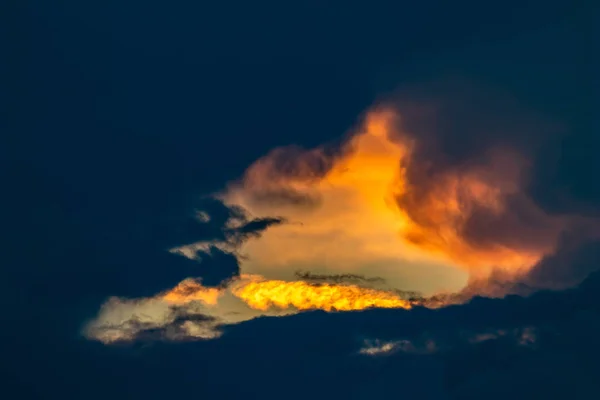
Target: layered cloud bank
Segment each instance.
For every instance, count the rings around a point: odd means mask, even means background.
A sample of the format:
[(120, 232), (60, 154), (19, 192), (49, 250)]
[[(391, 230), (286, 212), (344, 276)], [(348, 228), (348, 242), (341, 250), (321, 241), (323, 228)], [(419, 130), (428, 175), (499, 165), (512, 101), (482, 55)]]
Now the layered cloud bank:
[[(465, 100), (461, 94), (449, 101), (385, 102), (366, 113), (358, 127), (347, 135), (340, 145), (326, 145), (310, 149), (291, 147), (277, 148), (251, 165), (240, 179), (215, 196), (233, 212), (224, 227), (221, 239), (182, 244), (171, 251), (199, 260), (218, 254), (237, 260), (236, 268), (217, 287), (194, 277), (155, 297), (142, 299), (110, 299), (85, 329), (86, 336), (106, 343), (134, 339), (153, 331), (168, 339), (209, 338), (219, 337), (221, 327), (265, 315), (281, 316), (304, 310), (345, 311), (372, 308), (410, 308), (416, 305), (433, 307), (460, 302), (481, 294), (497, 296), (539, 288), (562, 286), (560, 281), (551, 277), (544, 282), (534, 278), (541, 267), (553, 263), (567, 242), (577, 248), (583, 240), (570, 238), (573, 232), (584, 233), (585, 240), (597, 236), (591, 219), (576, 215), (548, 213), (529, 193), (539, 143), (554, 134), (553, 129), (509, 111), (510, 102), (487, 104), (475, 94)], [(204, 212), (198, 213), (198, 223), (209, 223), (211, 216)], [(357, 279), (360, 275), (384, 277), (379, 279)], [(425, 293), (424, 297), (406, 290)], [(293, 275), (299, 270), (311, 272)]]

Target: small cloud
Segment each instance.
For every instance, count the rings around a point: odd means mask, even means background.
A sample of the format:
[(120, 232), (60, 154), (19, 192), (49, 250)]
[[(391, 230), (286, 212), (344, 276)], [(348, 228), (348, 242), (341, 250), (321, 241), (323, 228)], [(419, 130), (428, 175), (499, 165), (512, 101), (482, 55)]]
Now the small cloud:
[(365, 340), (364, 345), (359, 351), (359, 354), (371, 356), (387, 356), (396, 353), (423, 354), (430, 354), (436, 352), (438, 349), (436, 344), (433, 340), (415, 341), (404, 339), (393, 341), (382, 341), (377, 339), (375, 340)]
[(365, 346), (359, 350), (359, 354), (371, 356), (386, 356), (394, 353), (398, 351), (403, 347), (412, 347), (411, 343), (407, 340), (395, 341), (384, 341), (376, 340), (374, 341), (365, 341)]
[(441, 331), (434, 333), (423, 334), (418, 337), (410, 339), (403, 339), (391, 341), (384, 341), (377, 339), (364, 341), (364, 346), (359, 350), (359, 354), (371, 356), (385, 356), (397, 353), (424, 354), (443, 353), (451, 351), (457, 348), (461, 348), (465, 345), (476, 345), (480, 343), (501, 339), (507, 339), (519, 346), (531, 346), (536, 343), (537, 337), (536, 330), (532, 327), (524, 327), (526, 328), (488, 330), (481, 332), (464, 331), (446, 332)]
[(209, 214), (207, 212), (203, 211), (197, 211), (196, 215), (196, 219), (200, 222), (202, 223), (206, 223), (210, 222), (211, 218)]

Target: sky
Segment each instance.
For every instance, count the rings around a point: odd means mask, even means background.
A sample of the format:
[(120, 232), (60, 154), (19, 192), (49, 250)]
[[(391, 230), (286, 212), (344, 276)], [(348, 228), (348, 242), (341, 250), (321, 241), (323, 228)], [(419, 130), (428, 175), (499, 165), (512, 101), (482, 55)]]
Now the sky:
[(219, 2), (30, 2), (10, 4), (5, 25), (8, 61), (0, 71), (7, 80), (0, 150), (2, 245), (0, 256), (0, 295), (4, 306), (0, 389), (8, 399), (147, 399), (190, 396), (214, 399), (271, 398), (425, 399), (596, 398), (600, 392), (599, 302), (600, 212), (599, 158), (600, 134), (593, 112), (597, 103), (595, 7), (591, 2), (448, 2), (429, 0), (412, 4), (387, 1)]

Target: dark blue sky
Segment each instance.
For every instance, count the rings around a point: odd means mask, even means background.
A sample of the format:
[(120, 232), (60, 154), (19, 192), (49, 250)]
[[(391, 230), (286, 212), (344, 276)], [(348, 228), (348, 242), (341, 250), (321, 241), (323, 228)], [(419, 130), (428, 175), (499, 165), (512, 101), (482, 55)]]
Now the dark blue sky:
[[(4, 307), (1, 335), (0, 388), (3, 398), (36, 399), (148, 399), (187, 396), (213, 399), (264, 398), (507, 398), (595, 398), (600, 391), (596, 377), (600, 370), (598, 276), (589, 278), (581, 288), (526, 298), (478, 299), (467, 305), (435, 312), (373, 311), (345, 314), (307, 313), (284, 319), (258, 319), (233, 327), (219, 341), (184, 343), (145, 342), (109, 348), (80, 338), (80, 328), (107, 296), (148, 296), (172, 286), (185, 277), (199, 275), (197, 264), (164, 251), (175, 245), (218, 236), (224, 217), (200, 228), (191, 218), (200, 194), (210, 193), (241, 174), (251, 162), (275, 146), (294, 144), (312, 146), (339, 138), (373, 102), (395, 90), (406, 90), (455, 77), (510, 94), (524, 110), (533, 111), (560, 128), (560, 136), (536, 137), (535, 178), (529, 190), (537, 203), (548, 212), (597, 217), (600, 210), (599, 132), (595, 117), (597, 85), (593, 2), (510, 1), (498, 2), (450, 2), (430, 0), (412, 3), (387, 1), (211, 2), (102, 1), (20, 2), (9, 5), (4, 80), (6, 86), (0, 156), (1, 196), (0, 298)], [(594, 241), (567, 247), (535, 273), (542, 277), (583, 279), (598, 263), (599, 246)], [(382, 359), (363, 359), (355, 355), (364, 338), (422, 338), (428, 335), (451, 349), (438, 354), (402, 354)], [(459, 332), (520, 328), (530, 325), (541, 331), (538, 347), (524, 349), (501, 339), (472, 346), (455, 338)]]

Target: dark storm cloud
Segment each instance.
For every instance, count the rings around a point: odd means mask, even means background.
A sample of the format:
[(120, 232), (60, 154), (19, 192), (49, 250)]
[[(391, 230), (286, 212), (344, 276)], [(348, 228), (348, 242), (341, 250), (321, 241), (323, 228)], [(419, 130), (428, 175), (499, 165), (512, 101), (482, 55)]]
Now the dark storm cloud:
[(515, 195), (505, 198), (505, 206), (510, 211), (503, 213), (494, 213), (480, 206), (475, 206), (462, 228), (462, 233), (470, 242), (479, 247), (490, 247), (500, 243), (511, 248), (540, 248), (552, 241), (552, 236), (556, 230), (557, 222), (553, 221), (529, 199), (519, 195)]
[(495, 296), (509, 294), (529, 295), (543, 289), (562, 290), (579, 284), (589, 275), (594, 272), (600, 270), (600, 265), (597, 261), (600, 254), (599, 230), (593, 220), (591, 224), (583, 224), (562, 232), (553, 251), (545, 256), (528, 271), (517, 275), (499, 270), (493, 271), (491, 275), (484, 279), (473, 279), (455, 298), (456, 300), (465, 299), (475, 294)]
[[(411, 156), (404, 162), (408, 190), (395, 198), (412, 220), (435, 236), (440, 226), (449, 227), (473, 249), (484, 251), (504, 247), (518, 251), (551, 254), (564, 244), (559, 238), (579, 229), (579, 242), (591, 240), (597, 233), (595, 208), (598, 204), (594, 194), (597, 186), (590, 175), (599, 170), (592, 155), (600, 149), (592, 131), (581, 128), (589, 116), (582, 117), (577, 126), (562, 114), (546, 114), (519, 102), (519, 98), (496, 88), (463, 79), (451, 79), (441, 82), (404, 89), (387, 100), (398, 109), (398, 140), (411, 142)], [(444, 188), (456, 188), (460, 216), (445, 210), (443, 215), (432, 213), (432, 206), (445, 195)], [(485, 184), (489, 191), (499, 190), (494, 200), (501, 203), (499, 208), (490, 200), (477, 198), (478, 188), (472, 184), (474, 180)], [(492, 280), (497, 290), (514, 284), (514, 276), (500, 277), (497, 270)], [(573, 271), (575, 284), (582, 279), (581, 272)], [(566, 271), (570, 262), (563, 259), (560, 263)], [(419, 245), (424, 238), (408, 236)], [(530, 276), (527, 285), (534, 285)], [(555, 280), (569, 280), (564, 276)], [(546, 269), (540, 265), (535, 269)]]
[[(527, 185), (537, 177), (530, 172), (530, 164), (546, 142), (554, 140), (562, 134), (558, 128), (541, 117), (528, 115), (516, 100), (496, 89), (479, 87), (476, 83), (463, 80), (451, 80), (443, 83), (421, 87), (417, 90), (408, 90), (399, 94), (400, 98), (393, 101), (397, 106), (400, 114), (398, 124), (402, 133), (414, 140), (410, 159), (406, 163), (406, 174), (410, 187), (410, 192), (398, 197), (398, 203), (408, 211), (410, 217), (422, 226), (434, 227), (441, 221), (432, 220), (428, 210), (420, 206), (429, 199), (439, 195), (438, 189), (451, 180), (458, 180), (460, 205), (465, 211), (456, 227), (459, 235), (476, 247), (483, 248), (502, 245), (517, 249), (552, 247), (552, 240), (561, 223), (538, 206), (527, 191)], [(504, 205), (504, 211), (498, 212), (472, 198), (467, 180), (471, 176), (503, 191), (501, 201)]]
[[(596, 217), (600, 216), (600, 186), (597, 182), (597, 174), (600, 169), (600, 158), (598, 154), (600, 147), (600, 129), (595, 121), (592, 121), (593, 112), (587, 112), (577, 126), (574, 127), (574, 131), (557, 142), (548, 141), (544, 150), (538, 153), (534, 167), (535, 180), (531, 181), (530, 190), (537, 202), (550, 212), (558, 214), (576, 214)], [(599, 103), (591, 99), (589, 105)]]
[(524, 283), (536, 287), (544, 287), (558, 289), (563, 289), (577, 284), (586, 278), (590, 273), (600, 269), (600, 241), (596, 233), (587, 237), (583, 234), (575, 232), (566, 232), (561, 239), (556, 252), (544, 258), (522, 279)]
[(529, 317), (531, 321), (537, 328), (534, 347), (528, 348), (512, 345), (506, 341), (489, 340), (473, 347), (453, 349), (446, 360), (447, 369), (446, 381), (455, 398), (482, 398), (499, 399), (510, 397), (546, 396), (553, 398), (573, 397), (582, 399), (594, 395), (600, 388), (593, 377), (599, 366), (600, 347), (594, 338), (600, 331), (597, 320), (600, 309), (596, 294), (600, 282), (598, 274), (593, 274), (577, 289), (565, 292), (541, 293), (525, 300), (511, 298), (507, 305), (512, 303), (515, 320)]
[(444, 168), (466, 168), (486, 162), (490, 149), (495, 146), (506, 147), (515, 147), (519, 150), (534, 151), (546, 141), (560, 134), (552, 122), (532, 113), (512, 95), (496, 87), (472, 80), (455, 77), (451, 77), (437, 82), (415, 85), (400, 90), (393, 99), (401, 114), (400, 126), (418, 140), (414, 155), (419, 165), (429, 161), (427, 170), (421, 172), (434, 175), (443, 171)]
[[(297, 388), (296, 395), (300, 398), (323, 379), (330, 383), (325, 386), (340, 395), (362, 390), (373, 377), (381, 374), (391, 378), (378, 381), (387, 391), (395, 392), (400, 382), (407, 393), (418, 393), (417, 385), (408, 381), (426, 375), (426, 382), (453, 398), (502, 398), (506, 396), (519, 398), (539, 395), (552, 396), (555, 391), (563, 395), (574, 389), (580, 396), (582, 388), (597, 390), (595, 375), (600, 348), (594, 338), (600, 331), (597, 321), (600, 311), (600, 304), (596, 295), (600, 282), (596, 273), (577, 288), (561, 292), (541, 292), (528, 297), (511, 296), (505, 299), (476, 298), (467, 304), (437, 310), (417, 309), (411, 311), (385, 310), (329, 314), (322, 312), (310, 312), (284, 318), (265, 317), (225, 328), (225, 332), (218, 345), (237, 347), (236, 343), (246, 343), (250, 337), (270, 368), (260, 372), (278, 375), (275, 371), (284, 359), (297, 376), (312, 377), (310, 389)], [(366, 338), (377, 344), (393, 343), (397, 349), (386, 356), (369, 359), (370, 353), (359, 354)], [(318, 359), (305, 355), (309, 348), (312, 354), (320, 354)], [(308, 334), (305, 327), (314, 327)], [(267, 349), (285, 349), (276, 351), (272, 353)]]

